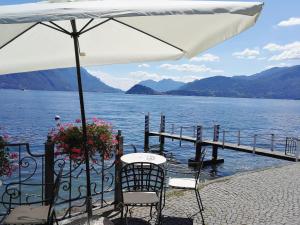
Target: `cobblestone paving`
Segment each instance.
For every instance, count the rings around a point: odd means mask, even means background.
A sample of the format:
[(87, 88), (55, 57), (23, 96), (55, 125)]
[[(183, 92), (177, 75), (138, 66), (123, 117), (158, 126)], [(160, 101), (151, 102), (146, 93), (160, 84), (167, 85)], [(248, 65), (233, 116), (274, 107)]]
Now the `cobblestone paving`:
[[(279, 225), (283, 224), (288, 225), (300, 225), (300, 163), (296, 163), (279, 168), (273, 168), (261, 171), (238, 175), (227, 178), (220, 179), (204, 185), (201, 190), (201, 195), (205, 208), (204, 212), (205, 224), (210, 225), (224, 225), (228, 224), (235, 225), (252, 225), (260, 224)], [(167, 204), (163, 212), (165, 219), (163, 225), (177, 225), (202, 224), (200, 215), (195, 216), (193, 221), (188, 220), (187, 217), (197, 212), (197, 206), (194, 192), (188, 191), (182, 191), (170, 193), (167, 199)], [(149, 210), (143, 209), (135, 208), (133, 212), (133, 220), (129, 221), (129, 225), (141, 224), (154, 224), (154, 222), (147, 223), (137, 219), (142, 217), (146, 220), (149, 219), (148, 214)], [(114, 224), (118, 224), (116, 219)]]

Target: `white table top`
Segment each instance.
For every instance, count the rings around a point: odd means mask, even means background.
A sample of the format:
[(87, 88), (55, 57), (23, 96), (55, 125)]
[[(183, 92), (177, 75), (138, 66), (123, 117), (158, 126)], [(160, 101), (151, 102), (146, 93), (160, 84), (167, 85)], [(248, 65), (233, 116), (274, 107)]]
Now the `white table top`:
[(166, 158), (163, 156), (155, 154), (149, 153), (131, 153), (129, 154), (124, 155), (121, 157), (121, 161), (127, 164), (132, 163), (140, 162), (153, 163), (157, 165), (158, 165), (166, 163)]

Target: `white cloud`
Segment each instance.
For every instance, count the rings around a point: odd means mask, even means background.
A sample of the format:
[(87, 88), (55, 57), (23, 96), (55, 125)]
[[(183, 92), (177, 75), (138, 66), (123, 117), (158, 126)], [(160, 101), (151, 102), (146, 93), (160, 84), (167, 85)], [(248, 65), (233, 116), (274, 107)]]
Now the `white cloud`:
[(269, 60), (272, 61), (276, 61), (289, 60), (293, 60), (300, 59), (300, 49), (291, 49), (293, 50), (288, 50), (281, 53), (282, 54), (272, 56)]
[(298, 17), (299, 18), (293, 17), (292, 17), (287, 20), (282, 21), (276, 25), (283, 27), (293, 26), (300, 25), (300, 18)]
[(279, 45), (277, 45), (279, 44), (270, 43), (266, 45), (262, 48), (269, 51), (276, 51), (285, 50), (281, 48), (283, 47)]
[(110, 86), (124, 90), (126, 90), (133, 86), (136, 82), (136, 81), (125, 76), (115, 76), (115, 75), (104, 72), (94, 67), (92, 68), (85, 68), (87, 69), (89, 73), (98, 78), (102, 80), (101, 81)]
[(260, 51), (256, 49), (252, 49), (246, 48), (246, 49), (240, 52), (234, 52), (232, 55), (237, 58), (242, 59), (253, 59), (258, 58), (256, 57), (260, 55)]
[(218, 70), (210, 68), (204, 65), (185, 64), (184, 64), (164, 64), (160, 65), (160, 69), (161, 68), (169, 70), (174, 70), (182, 72), (186, 72), (203, 73), (221, 73), (225, 72), (222, 70)]
[(206, 53), (208, 54), (201, 55), (203, 56), (195, 57), (191, 58), (190, 61), (197, 62), (212, 62), (219, 61), (220, 59), (220, 57), (212, 54)]
[(152, 73), (144, 71), (139, 71), (131, 72), (127, 74), (119, 75), (110, 74), (102, 71), (99, 68), (95, 67), (90, 67), (85, 69), (89, 70), (87, 71), (90, 73), (94, 76), (101, 79), (104, 83), (113, 87), (121, 89), (125, 91), (127, 90), (136, 84), (144, 80), (151, 79), (157, 81), (161, 80), (162, 79), (172, 79), (178, 81), (186, 82), (190, 82), (195, 80), (197, 79), (201, 79), (209, 77), (209, 75), (207, 74), (186, 74), (186, 75), (181, 73), (179, 74), (165, 75), (157, 73)]
[(280, 63), (278, 64), (270, 65), (265, 67), (265, 69), (270, 69), (274, 67), (285, 67), (290, 66), (290, 64), (284, 63)]
[(269, 58), (270, 61), (292, 60), (299, 59), (300, 59), (300, 42), (298, 41), (284, 45), (280, 45), (273, 43), (269, 43), (262, 48), (271, 52), (280, 52), (280, 53)]
[(146, 80), (149, 79), (156, 80), (156, 81), (161, 79), (162, 75), (155, 73), (151, 73), (144, 71), (137, 71), (133, 72), (130, 72), (128, 75), (129, 77), (138, 81)]
[(149, 68), (151, 66), (148, 64), (144, 63), (137, 66), (140, 68)]
[(280, 51), (289, 50), (297, 48), (300, 48), (300, 42), (298, 41), (284, 45), (279, 45), (274, 43), (270, 43), (264, 46), (263, 49), (270, 51)]

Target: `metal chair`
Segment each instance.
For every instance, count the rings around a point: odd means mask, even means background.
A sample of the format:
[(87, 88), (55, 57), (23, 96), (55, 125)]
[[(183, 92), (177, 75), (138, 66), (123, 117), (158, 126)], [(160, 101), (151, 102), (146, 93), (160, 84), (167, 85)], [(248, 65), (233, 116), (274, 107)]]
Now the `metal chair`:
[(126, 210), (125, 215), (125, 221), (128, 225), (127, 217), (129, 206), (142, 206), (140, 207), (150, 206), (150, 216), (152, 219), (152, 209), (154, 205), (157, 212), (157, 218), (156, 223), (161, 225), (162, 213), (161, 215), (162, 207), (163, 188), (164, 182), (164, 170), (160, 166), (150, 163), (141, 162), (137, 163), (126, 164), (122, 169), (121, 172), (122, 201), (123, 200), (121, 212), (121, 217), (123, 220), (123, 216), (124, 206)]
[(51, 204), (47, 205), (37, 206), (25, 205), (20, 205), (13, 209), (11, 209), (11, 203), (9, 209), (9, 213), (4, 220), (4, 224), (11, 224), (9, 225), (16, 224), (30, 225), (33, 224), (41, 224), (52, 225), (55, 219), (56, 224), (58, 225), (56, 214), (54, 208), (57, 202), (58, 198), (58, 194), (60, 187), (62, 174), (63, 170), (63, 166), (61, 166), (61, 167), (55, 181), (53, 191), (52, 199), (50, 199), (49, 203)]
[(205, 151), (204, 149), (201, 153), (200, 162), (195, 162), (196, 166), (197, 164), (198, 170), (195, 172), (180, 172), (172, 170), (168, 170), (169, 173), (174, 173), (184, 175), (194, 175), (194, 178), (174, 177), (175, 178), (169, 177), (168, 182), (168, 187), (170, 188), (179, 189), (194, 190), (202, 221), (202, 224), (204, 225), (204, 220), (202, 212), (204, 209), (199, 190), (200, 179), (202, 170), (203, 163), (205, 155)]

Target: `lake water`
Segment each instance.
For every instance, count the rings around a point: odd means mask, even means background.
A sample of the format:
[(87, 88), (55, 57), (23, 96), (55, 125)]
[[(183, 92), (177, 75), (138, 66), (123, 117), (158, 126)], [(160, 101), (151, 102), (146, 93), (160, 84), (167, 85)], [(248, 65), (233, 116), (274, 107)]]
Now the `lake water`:
[[(279, 148), (283, 146), (279, 142), (279, 137), (284, 141), (284, 136), (290, 136), (299, 137), (300, 127), (300, 101), (290, 100), (252, 99), (180, 96), (156, 96), (95, 93), (85, 93), (86, 113), (88, 118), (98, 117), (113, 123), (115, 129), (122, 130), (126, 144), (135, 144), (141, 151), (143, 146), (144, 114), (150, 111), (151, 117), (151, 129), (158, 131), (160, 113), (166, 114), (167, 130), (170, 130), (170, 123), (175, 123), (177, 128), (182, 125), (202, 125), (206, 127), (211, 127), (215, 124), (221, 124), (221, 129), (241, 130), (242, 142), (251, 143), (251, 137), (254, 133), (269, 134), (274, 133), (278, 142), (274, 145)], [(56, 92), (40, 91), (0, 90), (0, 126), (15, 140), (23, 142), (29, 142), (34, 151), (43, 151), (43, 147), (48, 131), (55, 126), (54, 115), (60, 115), (62, 122), (71, 122), (80, 117), (78, 94), (74, 92)], [(217, 167), (213, 172), (213, 176), (224, 176), (233, 174), (237, 172), (283, 164), (288, 162), (227, 150), (220, 150), (220, 156), (225, 159), (225, 163)], [(180, 149), (178, 141), (167, 140), (166, 149), (173, 153), (176, 159), (184, 163), (190, 158), (194, 156), (194, 145), (183, 143)], [(204, 130), (204, 135), (212, 136), (212, 129)], [(234, 141), (237, 134), (233, 133), (227, 140)], [(262, 139), (261, 142), (264, 146), (268, 146), (269, 140)], [(192, 134), (192, 130), (184, 130), (185, 134)], [(157, 144), (157, 138), (151, 142)], [(208, 173), (213, 171), (208, 167)]]

